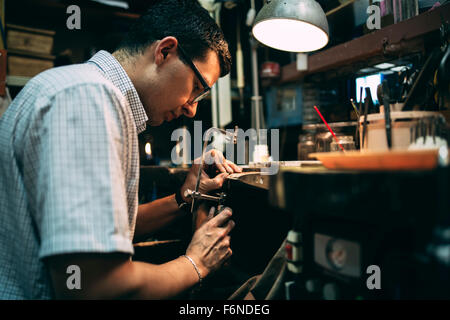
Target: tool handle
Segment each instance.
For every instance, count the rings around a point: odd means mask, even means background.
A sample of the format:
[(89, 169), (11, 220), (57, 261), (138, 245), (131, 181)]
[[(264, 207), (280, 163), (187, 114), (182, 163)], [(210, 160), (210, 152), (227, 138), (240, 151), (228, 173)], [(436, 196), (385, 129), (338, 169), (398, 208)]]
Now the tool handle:
[(384, 107), (385, 121), (385, 125), (386, 133), (388, 148), (391, 149), (392, 145), (391, 127), (390, 110), (390, 96), (388, 84), (386, 80), (384, 80), (382, 84), (383, 96)]
[(365, 143), (367, 131), (367, 120), (369, 104), (369, 99), (370, 98), (366, 97), (365, 101), (363, 127), (363, 133), (362, 138), (361, 145), (364, 149), (366, 147), (366, 143)]

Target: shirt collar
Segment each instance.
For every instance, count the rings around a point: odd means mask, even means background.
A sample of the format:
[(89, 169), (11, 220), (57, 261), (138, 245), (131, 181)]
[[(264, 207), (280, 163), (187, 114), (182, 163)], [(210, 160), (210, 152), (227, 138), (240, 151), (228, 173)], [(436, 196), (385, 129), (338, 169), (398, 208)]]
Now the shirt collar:
[(126, 72), (118, 61), (109, 53), (107, 51), (101, 50), (92, 57), (88, 62), (96, 64), (103, 72), (108, 79), (120, 90), (127, 100), (130, 106), (135, 122), (138, 134), (142, 132), (146, 129), (146, 123), (148, 119), (147, 115), (141, 101), (135, 88)]

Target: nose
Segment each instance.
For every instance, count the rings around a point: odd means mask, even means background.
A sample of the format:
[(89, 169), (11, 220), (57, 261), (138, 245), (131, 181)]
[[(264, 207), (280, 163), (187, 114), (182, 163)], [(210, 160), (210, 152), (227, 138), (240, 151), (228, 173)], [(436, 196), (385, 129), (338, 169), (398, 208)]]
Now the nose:
[(195, 116), (197, 108), (198, 102), (196, 102), (189, 104), (190, 103), (186, 103), (182, 108), (183, 114), (187, 117), (192, 118)]

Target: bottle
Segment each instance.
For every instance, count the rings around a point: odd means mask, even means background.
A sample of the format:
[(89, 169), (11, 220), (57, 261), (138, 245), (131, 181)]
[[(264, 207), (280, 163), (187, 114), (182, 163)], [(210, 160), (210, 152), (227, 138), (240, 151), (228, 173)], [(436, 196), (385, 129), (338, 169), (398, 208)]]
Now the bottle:
[(309, 156), (310, 153), (314, 153), (315, 151), (315, 145), (314, 136), (309, 134), (307, 135), (301, 135), (299, 136), (298, 149), (298, 160), (312, 160)]

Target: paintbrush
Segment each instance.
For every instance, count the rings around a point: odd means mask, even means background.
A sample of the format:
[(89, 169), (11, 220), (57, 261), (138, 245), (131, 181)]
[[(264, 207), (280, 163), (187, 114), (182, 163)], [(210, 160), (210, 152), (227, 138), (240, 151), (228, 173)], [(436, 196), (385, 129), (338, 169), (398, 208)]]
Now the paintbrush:
[(354, 103), (353, 99), (350, 99), (350, 101), (353, 107), (357, 117), (359, 120), (360, 115), (356, 106)]
[(363, 92), (363, 88), (361, 85), (360, 90), (360, 98), (359, 108), (358, 110), (360, 115), (362, 112), (362, 103), (363, 99), (362, 96)]
[(358, 138), (359, 138), (360, 126), (359, 122), (360, 118), (360, 114), (358, 110), (357, 109), (356, 105), (354, 103), (353, 99), (350, 99), (352, 105), (356, 114), (357, 118), (357, 122), (355, 136), (355, 141), (357, 144), (358, 149), (360, 146), (360, 142)]

